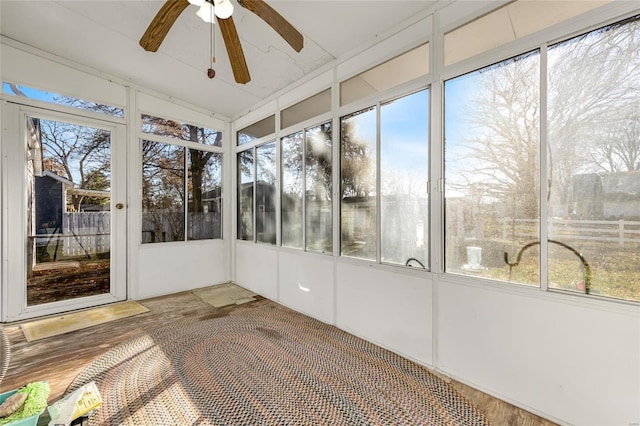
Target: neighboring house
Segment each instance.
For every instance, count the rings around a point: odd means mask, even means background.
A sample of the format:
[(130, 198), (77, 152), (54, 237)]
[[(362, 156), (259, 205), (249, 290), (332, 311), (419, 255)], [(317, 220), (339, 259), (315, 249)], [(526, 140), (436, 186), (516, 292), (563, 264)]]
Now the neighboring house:
[(573, 206), (572, 216), (577, 219), (608, 220), (640, 220), (637, 207), (640, 200), (640, 171), (630, 171), (626, 172), (581, 174), (573, 176), (572, 196)]
[(109, 212), (99, 211), (105, 206), (92, 204), (79, 204), (80, 212), (69, 211), (70, 204), (68, 200), (72, 197), (84, 197), (92, 199), (110, 198), (110, 191), (100, 191), (75, 188), (73, 181), (46, 170), (39, 175), (34, 176), (34, 184), (33, 199), (29, 204), (35, 208), (29, 215), (34, 219), (32, 233), (34, 235), (35, 253), (30, 264), (34, 265), (38, 262), (60, 260), (60, 256), (74, 256), (108, 252), (110, 227)]
[[(257, 206), (256, 210), (256, 221), (257, 237), (258, 241), (275, 243), (276, 239), (275, 219), (276, 205), (276, 198), (275, 185), (264, 181), (257, 181), (255, 184), (257, 188), (255, 201)], [(241, 185), (240, 197), (242, 201), (239, 205), (239, 222), (238, 233), (240, 239), (251, 239), (253, 221), (252, 217), (253, 211), (253, 204), (254, 182), (249, 182)]]
[(52, 172), (44, 170), (40, 176), (35, 176), (35, 189), (34, 193), (35, 199), (35, 227), (36, 233), (52, 233), (50, 232), (40, 232), (40, 229), (45, 228), (62, 232), (62, 217), (64, 212), (66, 212), (66, 199), (67, 191), (75, 187), (73, 182)]

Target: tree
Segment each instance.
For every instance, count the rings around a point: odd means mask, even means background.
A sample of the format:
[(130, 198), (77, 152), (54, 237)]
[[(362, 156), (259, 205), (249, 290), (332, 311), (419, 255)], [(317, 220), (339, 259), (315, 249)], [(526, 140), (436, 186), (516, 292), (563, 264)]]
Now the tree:
[(465, 126), (466, 140), (466, 160), (460, 169), (461, 181), (448, 183), (468, 193), (471, 188), (476, 194), (470, 194), (472, 198), (479, 196), (487, 202), (499, 202), (510, 211), (511, 217), (530, 218), (539, 218), (538, 200), (539, 164), (538, 158), (539, 142), (539, 101), (538, 70), (539, 58), (537, 54), (526, 54), (480, 71), (475, 81), (477, 86), (467, 113)]
[[(110, 132), (105, 130), (56, 121), (48, 120), (39, 120), (42, 147), (43, 151), (43, 167), (73, 182), (79, 189), (91, 189), (108, 190), (110, 186), (110, 169), (111, 165), (110, 152)], [(83, 196), (73, 195), (71, 201), (73, 208), (78, 212)]]
[[(375, 194), (376, 185), (375, 142), (372, 146), (371, 142), (357, 135), (355, 131), (355, 124), (352, 118), (358, 115), (354, 115), (348, 118), (343, 118), (340, 123), (341, 127), (340, 131), (341, 143), (341, 175), (342, 197), (368, 197)], [(372, 110), (369, 109), (356, 114), (363, 114)]]
[(620, 117), (609, 122), (614, 124), (613, 126), (597, 129), (598, 139), (599, 143), (595, 143), (590, 153), (590, 159), (597, 170), (607, 173), (613, 173), (640, 170), (640, 110), (636, 102), (635, 106), (628, 107), (625, 116)]
[(640, 165), (640, 141), (638, 137), (640, 92), (640, 18), (634, 17), (558, 44), (549, 49), (549, 81), (548, 88), (549, 110), (549, 145), (551, 149), (552, 193), (553, 201), (560, 204), (569, 204), (573, 176), (580, 173), (615, 172), (637, 170)]
[[(636, 17), (549, 47), (548, 53), (548, 159), (551, 184), (551, 204), (569, 204), (574, 175), (583, 173), (632, 171), (640, 169), (640, 18)], [(466, 154), (458, 182), (447, 182), (450, 186), (468, 192), (471, 187), (484, 197), (486, 202), (492, 201), (509, 210), (512, 217), (538, 218), (540, 124), (539, 67), (539, 53), (523, 55), (482, 70), (474, 77), (474, 94), (466, 112), (465, 134)]]
[(332, 177), (332, 122), (328, 122), (306, 131), (306, 163), (307, 167), (306, 174), (307, 187), (306, 190), (307, 196), (319, 201), (330, 201), (332, 196), (332, 190), (333, 186)]
[[(177, 241), (184, 240), (184, 148), (157, 142), (144, 140), (143, 145), (143, 230), (154, 232), (155, 237), (163, 241)], [(148, 229), (149, 224), (154, 229)]]
[[(184, 209), (188, 209), (189, 227), (196, 226), (196, 232), (189, 237), (200, 238), (200, 231), (196, 225), (203, 219), (204, 207), (204, 195), (209, 184), (220, 186), (219, 174), (221, 158), (220, 154), (196, 148), (185, 148), (180, 146), (144, 140), (143, 145), (143, 206), (146, 210), (145, 217), (157, 233), (168, 229), (172, 240), (184, 240)], [(221, 145), (222, 133), (213, 130), (156, 117), (143, 115), (143, 127), (145, 132), (206, 145)], [(188, 197), (185, 199), (185, 183)]]
[[(204, 177), (211, 159), (214, 153), (210, 151), (205, 151), (189, 148), (189, 189), (191, 194), (192, 212), (197, 213), (201, 213), (204, 211), (203, 206), (203, 197)], [(189, 140), (196, 142), (201, 142), (207, 139), (207, 129), (196, 127), (198, 126), (188, 125)], [(222, 132), (216, 132), (214, 146), (221, 142), (222, 136)]]

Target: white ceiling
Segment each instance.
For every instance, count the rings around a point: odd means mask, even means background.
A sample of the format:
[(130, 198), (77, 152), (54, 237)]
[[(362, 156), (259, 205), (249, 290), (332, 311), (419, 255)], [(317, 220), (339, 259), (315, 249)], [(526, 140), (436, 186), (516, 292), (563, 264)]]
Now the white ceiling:
[(269, 4), (297, 28), (304, 35), (304, 48), (298, 54), (265, 22), (236, 3), (233, 15), (252, 79), (245, 86), (235, 83), (219, 30), (215, 28), (216, 49), (215, 78), (210, 80), (205, 73), (210, 66), (211, 28), (196, 16), (197, 7), (190, 5), (177, 20), (157, 53), (145, 52), (137, 43), (163, 2), (155, 0), (61, 0), (51, 1), (29, 0), (0, 0), (1, 24), (0, 28), (2, 35), (67, 59), (229, 117), (234, 118), (265, 98), (335, 59), (376, 42), (379, 38), (399, 30), (430, 9), (438, 0), (268, 0)]

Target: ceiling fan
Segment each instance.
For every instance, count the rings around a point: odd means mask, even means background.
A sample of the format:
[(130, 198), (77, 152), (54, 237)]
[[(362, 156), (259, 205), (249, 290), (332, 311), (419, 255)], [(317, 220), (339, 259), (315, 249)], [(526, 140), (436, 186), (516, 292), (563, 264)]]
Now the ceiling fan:
[[(197, 13), (206, 22), (214, 22), (213, 13), (216, 16), (229, 58), (234, 76), (235, 82), (243, 84), (248, 83), (251, 79), (235, 24), (231, 15), (233, 7), (229, 0), (167, 0), (158, 12), (141, 38), (139, 43), (147, 51), (156, 52), (176, 20), (189, 4), (199, 5), (201, 9)], [(263, 0), (236, 0), (240, 5), (258, 16), (274, 29), (297, 53), (303, 48), (303, 36), (283, 17)]]

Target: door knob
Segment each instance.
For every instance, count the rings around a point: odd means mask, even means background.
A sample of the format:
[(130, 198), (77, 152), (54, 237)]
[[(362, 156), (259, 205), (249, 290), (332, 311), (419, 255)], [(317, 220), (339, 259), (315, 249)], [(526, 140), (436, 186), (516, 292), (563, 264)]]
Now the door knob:
[(123, 209), (124, 205), (123, 203), (117, 203), (116, 206), (117, 209)]

